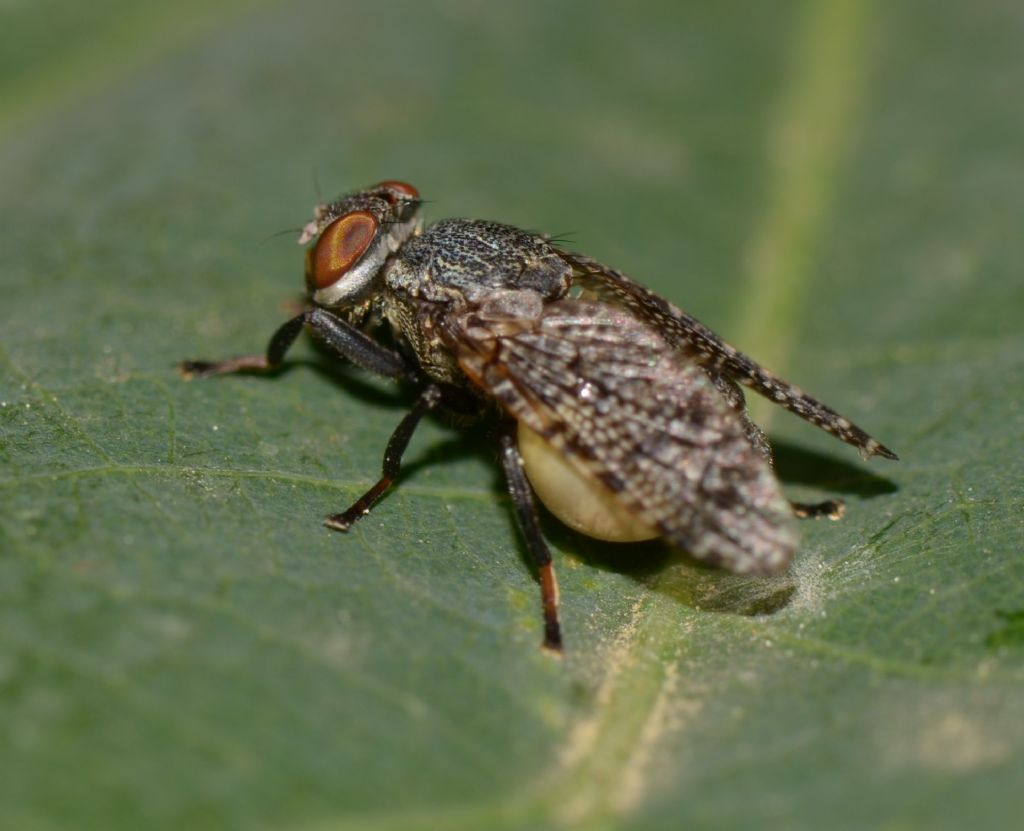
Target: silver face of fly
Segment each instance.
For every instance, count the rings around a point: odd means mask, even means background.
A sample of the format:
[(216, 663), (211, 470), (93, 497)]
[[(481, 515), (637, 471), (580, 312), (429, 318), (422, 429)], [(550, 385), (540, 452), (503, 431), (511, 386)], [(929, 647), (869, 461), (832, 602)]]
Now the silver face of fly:
[[(492, 422), (518, 523), (539, 570), (544, 618), (544, 647), (561, 650), (557, 584), (549, 550), (539, 530), (534, 494), (560, 519), (577, 531), (605, 540), (628, 541), (660, 537), (699, 560), (741, 573), (771, 574), (786, 568), (798, 545), (794, 516), (828, 515), (838, 519), (843, 504), (833, 501), (807, 506), (788, 502), (773, 471), (771, 445), (746, 412), (742, 384), (869, 455), (897, 456), (846, 418), (754, 362), (688, 314), (616, 270), (562, 248), (540, 235), (484, 220), (448, 219), (423, 228), (418, 220), (419, 194), (410, 184), (390, 180), (320, 205), (298, 240), (307, 247), (305, 273), (311, 308), (279, 327), (264, 353), (214, 362), (183, 361), (186, 377), (274, 369), (305, 327), (341, 357), (379, 374), (415, 385), (420, 394), (387, 443), (381, 479), (346, 511), (327, 517), (326, 525), (343, 532), (369, 511), (399, 475), (401, 457), (421, 417), (434, 410)], [(377, 325), (388, 325), (399, 350), (387, 348), (374, 337)]]

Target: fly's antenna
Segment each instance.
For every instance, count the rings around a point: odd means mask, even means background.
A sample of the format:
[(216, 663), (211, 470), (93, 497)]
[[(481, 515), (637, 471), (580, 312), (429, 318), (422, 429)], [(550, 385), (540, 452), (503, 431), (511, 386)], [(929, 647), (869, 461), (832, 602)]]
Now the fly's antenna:
[(303, 230), (302, 228), (288, 228), (270, 234), (260, 240), (258, 245), (264, 245), (272, 240), (285, 235), (292, 234), (301, 234)]
[(318, 205), (324, 202), (318, 176), (318, 171), (315, 165), (311, 168), (311, 180), (314, 192), (316, 196)]

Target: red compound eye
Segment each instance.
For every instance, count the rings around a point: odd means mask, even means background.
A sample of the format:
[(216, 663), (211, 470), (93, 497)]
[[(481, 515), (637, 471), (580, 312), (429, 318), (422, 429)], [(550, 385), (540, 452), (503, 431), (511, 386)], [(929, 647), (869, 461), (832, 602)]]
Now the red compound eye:
[(378, 225), (376, 218), (370, 212), (356, 211), (344, 215), (333, 222), (323, 231), (311, 253), (310, 268), (313, 284), (319, 289), (326, 288), (339, 280), (345, 273), (363, 254), (376, 236)]
[(410, 200), (419, 200), (419, 193), (417, 189), (410, 184), (396, 180), (387, 180), (379, 183), (377, 187), (381, 189), (388, 189), (396, 192), (403, 198)]

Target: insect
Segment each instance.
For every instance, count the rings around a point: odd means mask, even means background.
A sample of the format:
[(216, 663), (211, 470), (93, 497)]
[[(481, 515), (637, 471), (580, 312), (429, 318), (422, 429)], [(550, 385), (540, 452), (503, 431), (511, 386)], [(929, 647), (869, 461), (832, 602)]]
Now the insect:
[[(422, 201), (415, 187), (400, 181), (386, 181), (316, 206), (313, 219), (301, 230), (309, 306), (274, 332), (264, 353), (214, 361), (183, 361), (180, 368), (186, 378), (275, 369), (304, 328), (346, 360), (375, 373), (417, 386), (418, 396), (387, 442), (380, 479), (345, 511), (326, 517), (326, 526), (344, 532), (369, 511), (399, 476), (402, 456), (421, 418), (435, 409), (455, 417), (490, 419), (516, 517), (540, 576), (545, 648), (562, 649), (557, 583), (550, 552), (540, 532), (534, 494), (561, 520), (579, 532), (605, 540), (632, 541), (660, 537), (699, 560), (741, 573), (771, 574), (786, 568), (797, 546), (794, 516), (839, 515), (841, 502), (799, 506), (783, 497), (766, 436), (747, 416), (742, 384), (870, 456), (898, 457), (851, 421), (754, 362), (688, 314), (615, 269), (566, 250), (547, 237), (493, 222), (452, 218), (424, 227), (417, 216)], [(382, 344), (377, 334), (389, 325), (398, 349)]]

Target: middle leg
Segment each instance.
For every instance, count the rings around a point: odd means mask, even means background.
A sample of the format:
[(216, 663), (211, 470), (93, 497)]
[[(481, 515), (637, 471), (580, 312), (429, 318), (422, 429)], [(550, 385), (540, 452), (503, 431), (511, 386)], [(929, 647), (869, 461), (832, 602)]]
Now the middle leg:
[(413, 408), (401, 421), (389, 440), (384, 455), (381, 478), (361, 497), (344, 512), (328, 516), (325, 520), (325, 525), (339, 531), (347, 531), (355, 521), (367, 514), (399, 475), (402, 457), (415, 430), (424, 415), (436, 408), (442, 401), (442, 390), (437, 385), (431, 384), (422, 391)]

